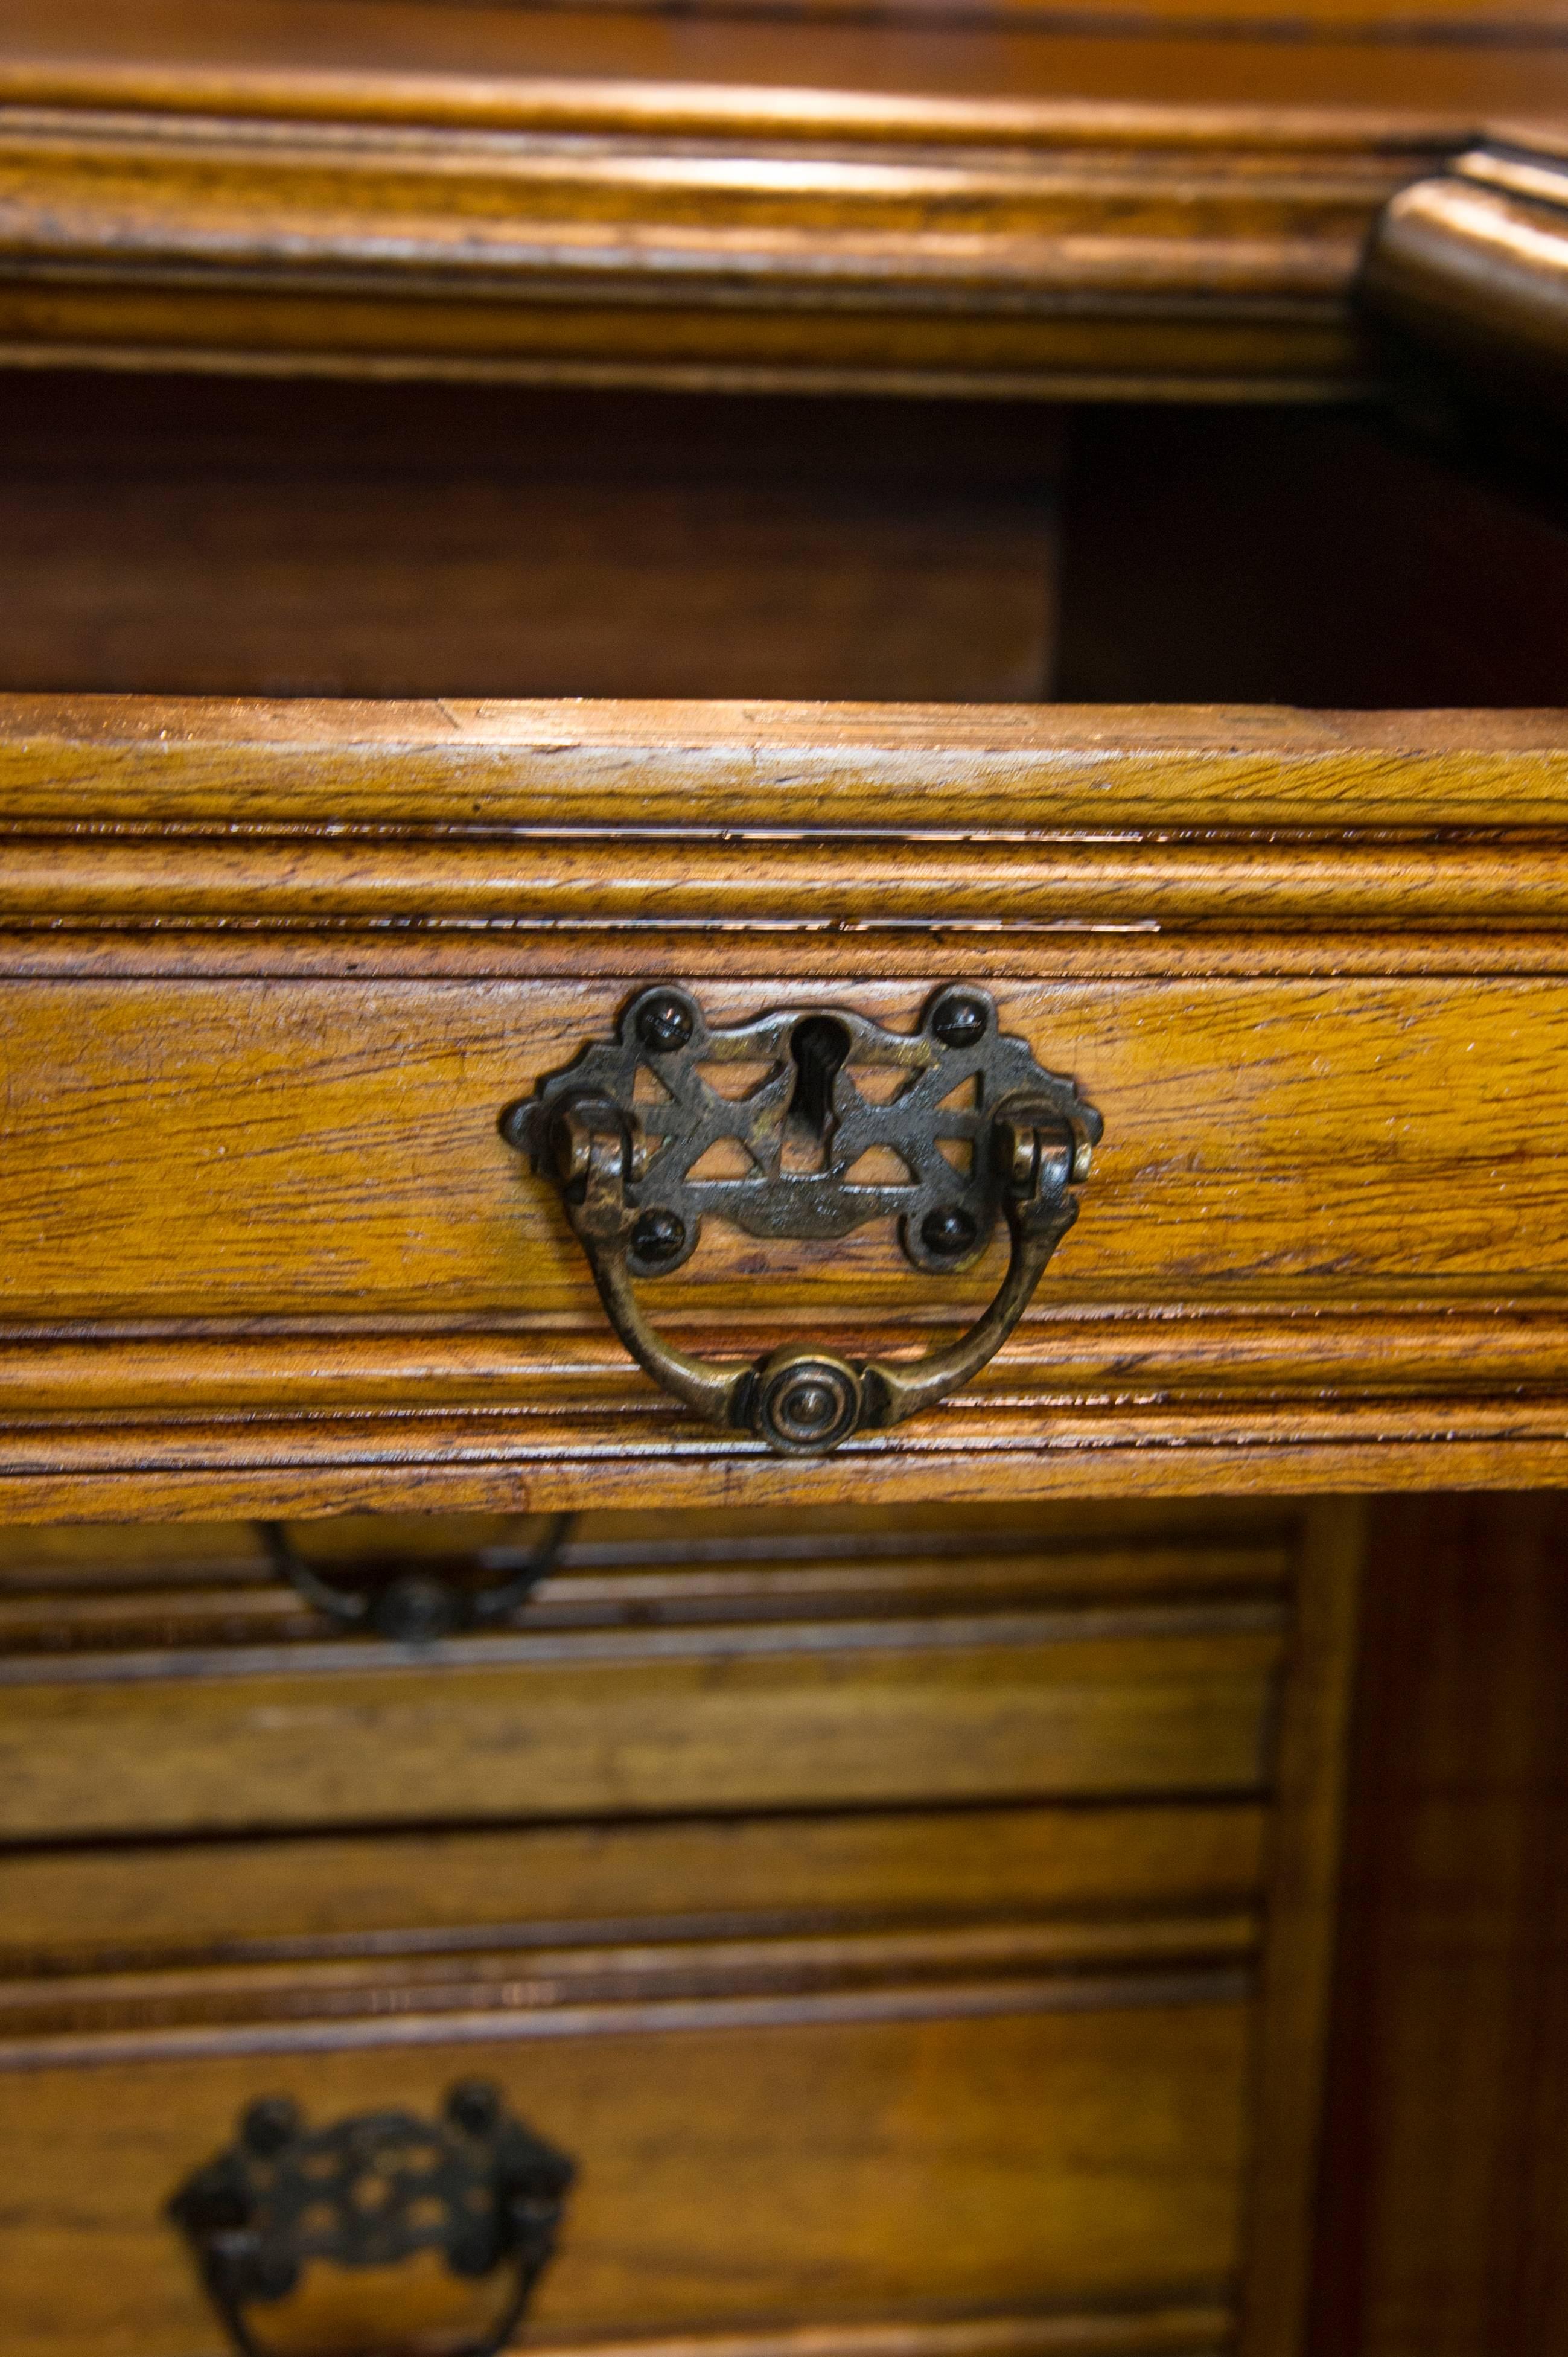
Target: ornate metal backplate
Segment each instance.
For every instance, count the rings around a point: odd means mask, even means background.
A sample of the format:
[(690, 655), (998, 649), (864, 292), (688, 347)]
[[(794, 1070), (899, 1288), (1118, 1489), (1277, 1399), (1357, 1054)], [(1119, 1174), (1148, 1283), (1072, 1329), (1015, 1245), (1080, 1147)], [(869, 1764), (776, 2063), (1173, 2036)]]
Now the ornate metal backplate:
[(233, 2146), (197, 2170), (172, 2198), (168, 2211), (197, 2251), (209, 2291), (241, 2352), (258, 2357), (246, 2311), (287, 2298), (313, 2260), (355, 2269), (389, 2266), (429, 2247), (440, 2251), (453, 2275), (478, 2279), (508, 2264), (514, 2272), (513, 2297), (473, 2355), (502, 2346), (552, 2252), (575, 2166), (507, 2112), (495, 2088), (473, 2080), (450, 2089), (441, 2119), (431, 2121), (398, 2110), (363, 2114), (311, 2130), (287, 2098), (262, 2098), (244, 2111)]
[(553, 1116), (574, 1099), (608, 1100), (636, 1124), (639, 1158), (627, 1197), (641, 1215), (630, 1236), (627, 1263), (633, 1275), (653, 1277), (679, 1268), (697, 1247), (706, 1216), (718, 1216), (756, 1238), (835, 1239), (875, 1219), (895, 1218), (906, 1256), (922, 1271), (960, 1270), (985, 1251), (1000, 1213), (1004, 1180), (988, 1146), (994, 1111), (1007, 1098), (1046, 1104), (1087, 1150), (1101, 1126), (1069, 1079), (1044, 1071), (1024, 1039), (1001, 1033), (990, 995), (967, 984), (936, 992), (913, 1032), (897, 1031), (843, 1007), (778, 1010), (735, 1027), (709, 1027), (694, 996), (675, 985), (645, 990), (623, 1010), (614, 1039), (596, 1041), (502, 1118), (503, 1133), (545, 1167)]

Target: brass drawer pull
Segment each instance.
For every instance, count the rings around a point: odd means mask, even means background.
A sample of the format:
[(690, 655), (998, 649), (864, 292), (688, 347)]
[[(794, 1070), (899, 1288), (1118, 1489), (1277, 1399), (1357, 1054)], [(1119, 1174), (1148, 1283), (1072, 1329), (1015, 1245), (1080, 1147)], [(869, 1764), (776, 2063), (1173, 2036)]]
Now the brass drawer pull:
[[(197, 2255), (207, 2289), (241, 2357), (269, 2357), (251, 2311), (284, 2301), (298, 2289), (312, 2261), (349, 2269), (391, 2267), (424, 2250), (439, 2251), (451, 2276), (478, 2281), (510, 2267), (511, 2286), (477, 2333), (441, 2341), (449, 2357), (488, 2357), (506, 2345), (553, 2251), (575, 2165), (508, 2113), (497, 2089), (482, 2081), (454, 2084), (437, 2122), (394, 2111), (360, 2115), (313, 2131), (287, 2097), (262, 2097), (242, 2113), (233, 2145), (191, 2175), (167, 2206)], [(388, 2319), (367, 2326), (366, 2350), (385, 2350)], [(394, 2316), (400, 2293), (388, 2292)]]
[[(896, 1032), (846, 1008), (779, 1010), (736, 1027), (710, 1028), (695, 997), (676, 985), (644, 990), (622, 1012), (615, 1039), (596, 1041), (501, 1116), (501, 1133), (557, 1185), (613, 1327), (634, 1358), (669, 1391), (712, 1424), (756, 1433), (781, 1455), (823, 1455), (856, 1431), (895, 1425), (970, 1380), (1016, 1326), (1057, 1243), (1071, 1224), (1102, 1120), (1069, 1079), (1042, 1069), (1023, 1039), (1000, 1033), (993, 998), (967, 984), (937, 992), (914, 1032)], [(980, 1258), (1004, 1214), (1013, 1241), (1006, 1275), (990, 1307), (959, 1341), (909, 1362), (854, 1364), (830, 1351), (789, 1345), (754, 1365), (714, 1365), (665, 1342), (643, 1315), (631, 1280), (666, 1275), (691, 1257), (710, 1212), (757, 1238), (832, 1240), (875, 1218), (897, 1217), (904, 1255), (923, 1273), (957, 1273)]]
[(427, 1565), (413, 1568), (394, 1561), (381, 1567), (369, 1586), (343, 1586), (322, 1576), (302, 1555), (285, 1523), (271, 1520), (254, 1525), (275, 1572), (303, 1600), (336, 1625), (402, 1644), (424, 1646), (448, 1635), (507, 1622), (553, 1569), (578, 1518), (573, 1512), (553, 1515), (537, 1547), (525, 1551), (502, 1546), (485, 1549), (475, 1560), (476, 1570), (502, 1575), (489, 1585), (477, 1585)]

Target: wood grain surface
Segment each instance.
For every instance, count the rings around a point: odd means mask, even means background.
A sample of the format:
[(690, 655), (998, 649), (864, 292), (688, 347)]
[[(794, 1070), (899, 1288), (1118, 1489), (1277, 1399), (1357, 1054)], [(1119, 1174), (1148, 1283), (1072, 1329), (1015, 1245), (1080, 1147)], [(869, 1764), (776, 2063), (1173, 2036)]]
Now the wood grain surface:
[(1381, 216), (1368, 253), (1364, 291), (1369, 304), (1424, 348), (1455, 362), (1472, 388), (1492, 400), (1509, 396), (1560, 413), (1568, 372), (1568, 146), (1559, 124), (1503, 124), (1453, 160), (1442, 177), (1424, 178), (1401, 193)]
[(319, 1821), (373, 1822), (698, 1810), (719, 1783), (731, 1804), (762, 1807), (987, 1798), (1032, 1791), (1127, 1796), (1167, 1786), (1219, 1792), (1256, 1788), (1278, 1634), (1243, 1608), (1190, 1614), (1126, 1615), (1078, 1634), (1071, 1614), (1020, 1620), (992, 1636), (973, 1621), (743, 1636), (734, 1628), (702, 1638), (533, 1639), (425, 1664), (376, 1659), (376, 1649), (281, 1666), (230, 1654), (197, 1684), (177, 1655), (157, 1674), (36, 1672), (11, 1686), (5, 1709), (6, 1830), (13, 1835), (230, 1827)]
[[(14, 700), (1, 761), (9, 1186), (1, 1213), (6, 1513), (161, 1512), (365, 1505), (546, 1506), (696, 1496), (744, 1469), (752, 1502), (910, 1478), (929, 1498), (990, 1486), (1104, 1485), (1109, 1443), (1155, 1486), (1211, 1484), (1218, 1463), (1289, 1489), (1439, 1477), (1437, 1443), (1467, 1448), (1466, 1480), (1544, 1479), (1561, 1446), (1561, 1129), (1554, 1081), (1568, 1018), (1563, 722), (1552, 714), (1326, 716), (853, 707), (204, 705)], [(606, 1029), (639, 979), (674, 972), (699, 985), (714, 1020), (821, 999), (907, 1026), (941, 975), (981, 980), (1047, 1067), (1071, 1072), (1107, 1121), (1084, 1211), (1015, 1343), (963, 1402), (822, 1467), (764, 1467), (752, 1445), (692, 1431), (618, 1356), (556, 1201), (497, 1133), (499, 1113)], [(662, 1321), (720, 1356), (794, 1335), (896, 1347), (975, 1314), (1001, 1259), (955, 1285), (913, 1279), (872, 1229), (834, 1248), (764, 1248), (714, 1231), (689, 1271), (647, 1295)]]
[(1005, 9), (996, 25), (832, 25), (590, 11), (360, 5), (161, 5), (127, 18), (96, 0), (39, 8), (17, 3), (0, 47), (0, 343), (16, 358), (361, 372), (392, 370), (670, 383), (1238, 396), (1342, 397), (1376, 379), (1350, 306), (1359, 253), (1381, 204), (1474, 135), (1486, 113), (1547, 106), (1568, 81), (1552, 15), (1431, 6), (1393, 19), (1327, 0), (1283, 26), (1267, 5), (1230, 24), (1167, 8), (1093, 27), (1093, 13), (1030, 31), (1028, 8)]
[[(1359, 1551), (1353, 1512), (1129, 1503), (914, 1516), (589, 1518), (535, 1628), (413, 1661), (343, 1641), (274, 1652), (98, 1641), (81, 1624), (71, 1664), (13, 1664), (13, 1702), (91, 1692), (163, 1698), (130, 1749), (77, 1747), (75, 1773), (124, 1788), (119, 1813), (74, 1824), (62, 1785), (27, 1843), (7, 1850), (0, 2002), (0, 2115), (39, 2160), (0, 2226), (7, 2333), (26, 2357), (209, 2357), (212, 2326), (160, 2200), (261, 2090), (289, 2089), (318, 2121), (369, 2105), (430, 2106), (451, 2079), (480, 2070), (582, 2164), (564, 2248), (530, 2325), (535, 2342), (737, 2357), (1296, 2357), (1302, 2182), (1312, 2163), (1326, 1950), (1315, 1920), (1336, 1847), (1335, 1745)], [(655, 1660), (662, 1621), (709, 1599), (680, 1743), (706, 1745), (702, 1782), (682, 1797), (667, 1741), (628, 1749), (581, 1813), (559, 1760), (514, 1791), (504, 1763), (549, 1720), (548, 1684), (575, 1674), (548, 1628), (578, 1586), (577, 1616), (618, 1617), (626, 1668)], [(7, 1534), (5, 1580), (60, 1600), (246, 1581), (246, 1534), (195, 1527), (173, 1537), (108, 1528)], [(1122, 1694), (1122, 1762), (1082, 1750), (1065, 1791), (1036, 1705), (1003, 1792), (981, 1790), (1021, 1675), (1038, 1696)], [(316, 2272), (277, 2322), (279, 2347), (349, 2346), (386, 2303), (386, 2279)], [(443, 1774), (358, 1708), (392, 1673), (427, 1691), (448, 1762), (483, 1776), (444, 1827)], [(900, 1790), (877, 1688), (912, 1659), (939, 1664)], [(819, 1664), (809, 1718), (778, 1723), (766, 1701), (793, 1661)], [(975, 1673), (990, 1733), (954, 1719), (968, 1628), (990, 1631)], [(438, 2321), (443, 2280), (413, 2273), (397, 2293), (404, 2323)], [(299, 1535), (343, 1571), (374, 1541), (362, 1526)], [(256, 1777), (247, 1744), (295, 1729), (286, 1774)], [(194, 1760), (188, 1739), (214, 1707), (231, 1721), (222, 1760)], [(725, 1694), (748, 1662), (766, 1670), (745, 1714), (721, 1724)], [(470, 1712), (477, 1674), (510, 1696), (488, 1735)], [(239, 1775), (252, 1797), (242, 1828), (223, 1829), (225, 1779)], [(76, 1744), (28, 1723), (46, 1778)], [(317, 1706), (336, 1693), (354, 1715), (341, 1749)], [(852, 1765), (854, 1747), (882, 1758), (874, 1792)], [(424, 1532), (428, 1552), (458, 1545), (457, 1524)], [(1269, 2298), (1240, 2292), (1243, 2252)]]
[(0, 688), (354, 696), (562, 694), (1027, 697), (1045, 692), (1054, 641), (1054, 514), (1060, 433), (1038, 407), (992, 404), (980, 434), (973, 404), (761, 396), (741, 401), (576, 387), (198, 377), (32, 368), (0, 371)]
[[(1212, 2304), (1235, 2263), (1249, 2017), (1240, 2002), (1197, 1982), (1186, 2003), (1129, 1983), (1129, 2001), (1091, 2010), (1036, 2009), (1026, 1982), (995, 2012), (967, 2019), (936, 1989), (913, 2021), (752, 2024), (737, 2006), (730, 2026), (626, 2025), (619, 2035), (512, 2043), (482, 2037), (379, 2050), (101, 2063), (90, 2087), (46, 2066), (7, 2079), (6, 2124), (39, 2157), (5, 2242), (13, 2346), (77, 2357), (211, 2347), (198, 2286), (176, 2235), (156, 2215), (160, 2195), (228, 2137), (235, 2113), (261, 2086), (298, 2093), (318, 2119), (387, 2104), (427, 2108), (457, 2075), (493, 2075), (520, 2112), (581, 2158), (569, 2253), (540, 2291), (536, 2328), (574, 2337), (974, 2309), (1129, 2305), (1133, 2285)], [(73, 2285), (69, 2319), (59, 2300), (62, 2268)]]
[(1568, 2334), (1563, 2216), (1568, 2169), (1568, 2013), (1563, 1968), (1568, 1819), (1562, 1690), (1568, 1662), (1567, 1521), (1561, 1495), (1380, 1501), (1371, 1511), (1370, 1559), (1354, 1724), (1328, 2124), (1321, 2180), (1312, 2351), (1376, 2357), (1470, 2357), (1477, 2350), (1558, 2347)]

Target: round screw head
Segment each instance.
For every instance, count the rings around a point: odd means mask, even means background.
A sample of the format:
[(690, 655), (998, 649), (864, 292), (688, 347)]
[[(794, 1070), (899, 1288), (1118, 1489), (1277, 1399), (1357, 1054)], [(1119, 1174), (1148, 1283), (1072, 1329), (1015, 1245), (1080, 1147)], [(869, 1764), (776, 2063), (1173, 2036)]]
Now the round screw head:
[(200, 2236), (231, 2233), (246, 2224), (252, 2216), (252, 2203), (242, 2166), (230, 2158), (204, 2169), (181, 2190), (172, 2205), (174, 2213), (188, 2233)]
[(686, 1046), (692, 1038), (694, 1027), (691, 1009), (682, 1000), (670, 993), (650, 999), (639, 1011), (636, 1021), (639, 1039), (646, 1049), (657, 1053), (671, 1053)]
[(500, 2119), (502, 2105), (498, 2090), (489, 2082), (470, 2078), (455, 2083), (447, 2093), (445, 2108), (447, 2119), (464, 2134), (476, 2137), (486, 2136), (493, 2133)]
[(976, 1047), (984, 1038), (987, 1027), (987, 1016), (985, 1006), (973, 997), (956, 993), (943, 998), (939, 1004), (932, 1017), (931, 1028), (936, 1038), (945, 1045), (957, 1049)]
[(960, 1206), (949, 1205), (936, 1208), (928, 1213), (920, 1227), (920, 1238), (927, 1251), (936, 1257), (954, 1258), (970, 1249), (977, 1240), (978, 1225), (973, 1217)]
[(424, 1574), (404, 1574), (394, 1580), (373, 1598), (369, 1618), (379, 1634), (393, 1642), (414, 1645), (430, 1643), (452, 1632), (462, 1616), (461, 1601), (456, 1592), (443, 1581)]
[(666, 1210), (655, 1209), (644, 1212), (634, 1226), (631, 1236), (632, 1253), (639, 1262), (656, 1267), (676, 1260), (685, 1248), (687, 1232), (684, 1222), (676, 1214)]
[(272, 2158), (295, 2138), (301, 2126), (301, 2116), (297, 2104), (285, 2096), (258, 2098), (246, 2108), (240, 2124), (240, 2137), (246, 2149), (259, 2158)]
[(532, 1100), (521, 1100), (507, 1107), (499, 1117), (498, 1125), (501, 1136), (509, 1145), (521, 1151), (530, 1150), (532, 1143), (532, 1117), (534, 1108)]
[(302, 2271), (300, 2262), (286, 2252), (264, 2249), (255, 2254), (249, 2266), (249, 2286), (252, 2297), (265, 2303), (286, 2298), (296, 2287)]
[(845, 1438), (858, 1424), (863, 1398), (858, 1377), (849, 1364), (825, 1355), (817, 1358), (807, 1352), (787, 1351), (777, 1355), (760, 1372), (755, 1422), (760, 1436), (779, 1454), (823, 1454)]
[(840, 1405), (835, 1394), (823, 1383), (808, 1380), (796, 1384), (779, 1404), (779, 1417), (789, 1422), (801, 1437), (813, 1437), (826, 1431), (835, 1419)]

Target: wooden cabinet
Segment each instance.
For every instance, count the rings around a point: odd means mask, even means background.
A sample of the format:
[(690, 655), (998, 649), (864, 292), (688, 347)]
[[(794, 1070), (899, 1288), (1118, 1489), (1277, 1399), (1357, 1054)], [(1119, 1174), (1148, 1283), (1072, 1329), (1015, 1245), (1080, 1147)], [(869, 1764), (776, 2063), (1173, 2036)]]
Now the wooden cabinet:
[[(1566, 746), (1552, 715), (1337, 716), (613, 706), (351, 707), (12, 703), (0, 755), (10, 907), (4, 985), (12, 1173), (0, 1275), (13, 1340), (0, 1365), (12, 1518), (53, 1514), (709, 1501), (743, 1476), (753, 1501), (1102, 1491), (1108, 1481), (1189, 1493), (1238, 1479), (1273, 1492), (1544, 1478), (1560, 1460), (1557, 1037), (1565, 1018), (1557, 931)], [(940, 985), (984, 986), (1001, 1031), (1076, 1085), (1104, 1124), (1080, 1209), (1016, 1333), (972, 1384), (895, 1431), (859, 1433), (833, 1458), (777, 1459), (747, 1432), (706, 1435), (634, 1366), (610, 1330), (557, 1189), (501, 1135), (500, 1118), (660, 981), (682, 984), (715, 1026), (840, 1004), (905, 1037)], [(967, 1276), (912, 1270), (883, 1222), (829, 1243), (713, 1232), (682, 1269), (641, 1288), (649, 1318), (713, 1360), (798, 1344), (886, 1353), (967, 1325), (999, 1283), (1005, 1243)]]
[[(43, 1843), (8, 1867), (0, 2087), (8, 2133), (39, 2153), (0, 2243), (10, 2346), (33, 2357), (210, 2349), (196, 2274), (160, 2204), (260, 2092), (291, 2093), (314, 2116), (436, 2104), (446, 2083), (481, 2071), (580, 2165), (564, 2252), (534, 2309), (533, 2337), (575, 2345), (675, 2337), (700, 2348), (819, 2347), (1194, 2352), (1231, 2347), (1249, 2276), (1251, 2347), (1268, 2348), (1303, 2270), (1358, 1539), (1348, 1508), (998, 1510), (736, 1524), (683, 1557), (691, 1521), (589, 1515), (510, 1634), (449, 1641), (444, 1652), (326, 1641), (243, 1528), (193, 1529), (170, 1555), (109, 1529), (7, 1538), (6, 1835)], [(258, 2331), (307, 2333), (323, 2286), (308, 2284)], [(371, 2271), (360, 2301), (399, 2299)]]
[[(502, 2168), (478, 2078), (578, 2169), (526, 2337), (565, 2357), (1478, 2357), (1562, 2343), (1560, 1928), (1563, 1232), (1568, 559), (1561, 478), (1562, 136), (1521, 118), (1568, 91), (1552, 9), (1354, 0), (1063, 18), (1040, 0), (950, 16), (465, 5), (465, 0), (15, 0), (0, 36), (0, 2342), (21, 2357), (219, 2357), (218, 2286), (317, 2235), (300, 2280), (253, 2303), (262, 2357), (466, 2357), (499, 2326), (493, 2273), (446, 2263), (461, 2202), (515, 2236), (526, 2199)], [(409, 2222), (421, 2195), (369, 2163), (327, 2199), (322, 2130), (464, 2163), (406, 2249), (338, 2245), (352, 2202)], [(696, 1103), (722, 1160), (698, 1245), (648, 1173)], [(207, 2281), (166, 2205), (250, 2119), (206, 2226)], [(759, 1403), (778, 1372), (855, 1410), (801, 1448)], [(654, 989), (726, 1056), (709, 1067), (635, 1029)], [(975, 1333), (974, 1361), (896, 1418), (911, 1365)], [(991, 1063), (947, 1066), (946, 1001), (975, 1010)]]

